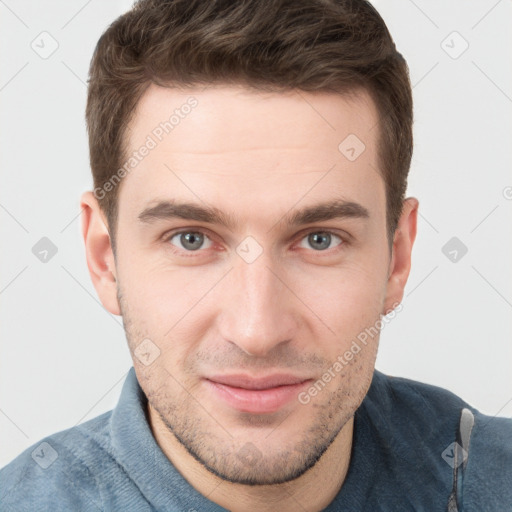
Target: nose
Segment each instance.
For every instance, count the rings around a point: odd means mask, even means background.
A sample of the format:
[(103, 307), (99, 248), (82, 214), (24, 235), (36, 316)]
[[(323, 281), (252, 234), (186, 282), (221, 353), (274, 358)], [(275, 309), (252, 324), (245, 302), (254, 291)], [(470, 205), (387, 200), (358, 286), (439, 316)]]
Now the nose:
[(286, 279), (276, 266), (272, 264), (271, 258), (263, 254), (255, 261), (249, 264), (240, 258), (235, 262), (233, 271), (229, 275), (228, 279), (224, 282), (221, 303), (221, 310), (218, 317), (218, 326), (223, 339), (235, 344), (248, 355), (259, 357), (265, 357), (277, 346), (288, 342), (294, 338), (298, 329), (298, 312), (294, 310), (297, 305), (293, 295), (287, 286)]

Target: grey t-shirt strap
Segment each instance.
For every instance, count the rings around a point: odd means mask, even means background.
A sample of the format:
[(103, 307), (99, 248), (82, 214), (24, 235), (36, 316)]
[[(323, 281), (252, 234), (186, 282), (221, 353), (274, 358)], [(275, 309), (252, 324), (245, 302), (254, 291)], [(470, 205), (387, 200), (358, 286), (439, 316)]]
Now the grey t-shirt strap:
[[(469, 455), (470, 439), (475, 420), (472, 412), (466, 408), (462, 408), (456, 443), (454, 449), (453, 485), (449, 499), (447, 508), (448, 512), (462, 512), (462, 509), (459, 510), (458, 504), (462, 502), (462, 481), (463, 473), (466, 467)], [(461, 466), (463, 471), (458, 471)]]

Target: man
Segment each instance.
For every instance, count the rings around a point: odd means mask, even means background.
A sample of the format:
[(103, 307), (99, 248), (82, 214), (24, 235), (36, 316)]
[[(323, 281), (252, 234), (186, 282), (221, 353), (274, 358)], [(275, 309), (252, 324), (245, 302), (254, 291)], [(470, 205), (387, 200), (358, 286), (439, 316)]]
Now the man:
[(389, 377), (375, 370), (380, 327), (399, 309), (411, 262), (419, 201), (404, 196), (412, 151), (412, 100), (407, 68), (378, 13), (366, 1), (265, 1), (227, 2), (142, 0), (110, 26), (99, 42), (91, 64), (87, 114), (94, 190), (82, 195), (83, 232), (90, 275), (104, 307), (113, 314), (122, 315), (133, 364), (115, 410), (48, 438), (25, 452), (1, 471), (2, 505), (6, 510), (171, 510), (175, 511), (504, 510), (512, 505), (512, 421), (485, 416), (448, 391), (409, 380)]

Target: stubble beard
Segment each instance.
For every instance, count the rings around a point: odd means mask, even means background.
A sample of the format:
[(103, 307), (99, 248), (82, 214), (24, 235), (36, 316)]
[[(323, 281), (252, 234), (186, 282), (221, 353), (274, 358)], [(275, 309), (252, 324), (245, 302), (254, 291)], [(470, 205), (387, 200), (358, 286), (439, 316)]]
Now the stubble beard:
[[(309, 408), (309, 417), (314, 416), (314, 421), (304, 430), (283, 446), (272, 442), (272, 435), (295, 424), (293, 416), (275, 421), (275, 429), (267, 437), (268, 444), (261, 442), (253, 444), (255, 427), (259, 423), (268, 427), (269, 420), (245, 412), (240, 414), (240, 424), (248, 427), (245, 435), (232, 436), (222, 425), (222, 418), (216, 418), (188, 392), (170, 377), (170, 372), (164, 369), (166, 383), (155, 381), (155, 376), (160, 375), (154, 368), (135, 364), (138, 381), (146, 396), (151, 407), (159, 416), (169, 435), (173, 436), (192, 457), (211, 473), (228, 482), (252, 486), (275, 485), (293, 481), (314, 467), (352, 416), (366, 394), (371, 378), (371, 374), (362, 382), (354, 377), (359, 373), (367, 371), (368, 361), (362, 360), (359, 365), (355, 359), (347, 369), (347, 373), (339, 375), (341, 381), (334, 391), (323, 389), (319, 396), (329, 396), (321, 401), (313, 398), (309, 404), (299, 406)], [(118, 298), (127, 339), (132, 356), (138, 340), (148, 337), (148, 333), (142, 333), (119, 291)]]

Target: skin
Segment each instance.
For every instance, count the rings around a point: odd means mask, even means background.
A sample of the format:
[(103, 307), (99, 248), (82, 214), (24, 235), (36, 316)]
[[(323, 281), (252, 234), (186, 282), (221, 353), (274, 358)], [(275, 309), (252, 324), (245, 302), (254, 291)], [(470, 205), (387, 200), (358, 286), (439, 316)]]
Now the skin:
[[(391, 247), (386, 232), (385, 185), (378, 171), (376, 106), (363, 90), (349, 96), (326, 93), (261, 93), (234, 86), (213, 86), (185, 91), (151, 86), (139, 102), (126, 137), (130, 150), (138, 149), (156, 126), (193, 95), (199, 103), (121, 182), (115, 259), (104, 215), (91, 191), (82, 195), (83, 229), (89, 271), (102, 303), (111, 314), (122, 315), (137, 377), (149, 401), (148, 411), (152, 432), (161, 449), (192, 486), (213, 501), (232, 511), (271, 511), (321, 510), (334, 499), (345, 479), (350, 462), (355, 412), (371, 384), (379, 338), (372, 338), (336, 376), (305, 405), (294, 399), (275, 412), (258, 414), (239, 411), (218, 398), (202, 377), (242, 373), (254, 377), (287, 372), (317, 381), (349, 347), (358, 334), (375, 323), (401, 301), (410, 268), (412, 246), (416, 235), (417, 199), (407, 198)], [(229, 227), (216, 223), (175, 218), (139, 221), (140, 212), (164, 199), (214, 207), (239, 222)], [(344, 217), (292, 226), (286, 221), (299, 209), (334, 200), (348, 201), (365, 207), (369, 217)], [(355, 161), (349, 161), (337, 147), (350, 134), (355, 134), (367, 147)], [(256, 260), (248, 264), (235, 250), (250, 235), (263, 250)], [(134, 351), (145, 338), (161, 352), (150, 365), (143, 364)], [(206, 235), (204, 246), (192, 252), (175, 233), (181, 230)], [(320, 233), (327, 247), (312, 245), (309, 233)]]

